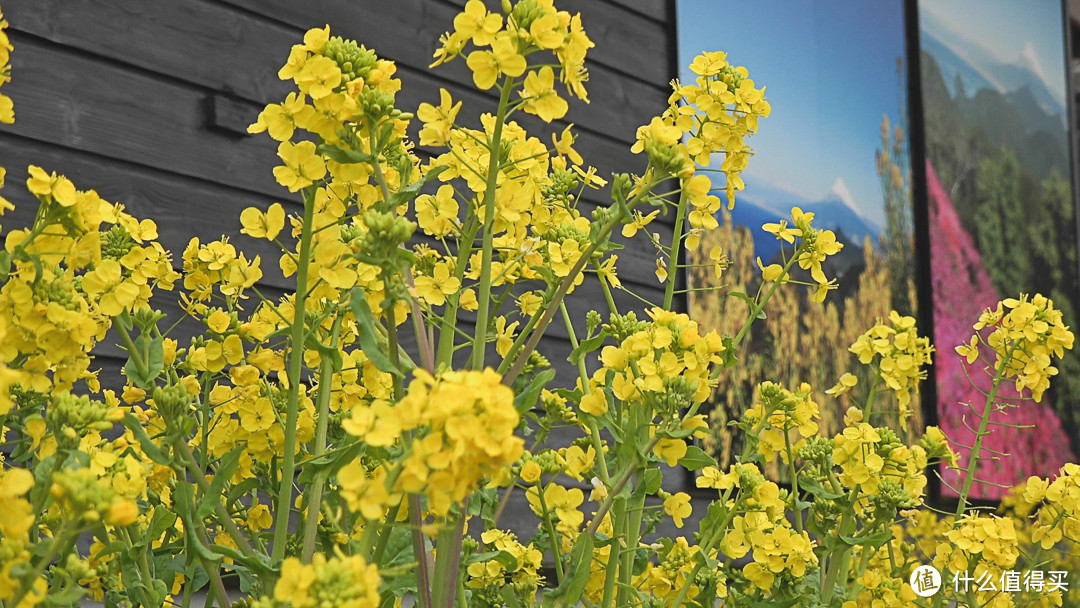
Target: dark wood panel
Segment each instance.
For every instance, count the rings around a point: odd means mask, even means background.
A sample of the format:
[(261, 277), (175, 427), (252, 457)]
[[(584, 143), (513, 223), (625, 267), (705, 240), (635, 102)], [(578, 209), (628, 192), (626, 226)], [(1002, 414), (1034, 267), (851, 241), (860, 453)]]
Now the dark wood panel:
[(666, 22), (669, 18), (669, 10), (673, 13), (673, 8), (674, 0), (605, 0), (608, 2), (635, 11), (657, 21)]
[(11, 39), (18, 50), (12, 54), (13, 81), (3, 88), (14, 100), (17, 119), (6, 131), (41, 141), (274, 196), (288, 195), (272, 177), (272, 168), (277, 162), (274, 143), (267, 138), (236, 138), (206, 129), (206, 93), (128, 70), (51, 45), (47, 45), (15, 33)]
[[(16, 211), (4, 217), (2, 223), (4, 230), (28, 226), (38, 203), (26, 189), (27, 164), (34, 164), (67, 176), (82, 190), (94, 189), (106, 200), (122, 203), (136, 217), (153, 219), (158, 226), (160, 241), (171, 252), (176, 263), (193, 235), (205, 243), (226, 235), (250, 258), (259, 254), (263, 261), (263, 284), (283, 288), (287, 286), (278, 267), (279, 249), (271, 243), (240, 234), (239, 215), (244, 208), (251, 206), (266, 208), (277, 199), (208, 183), (204, 181), (108, 159), (20, 137), (0, 136), (0, 165), (7, 168), (7, 184), (2, 194), (16, 205)], [(283, 203), (290, 212), (299, 212), (299, 205), (287, 201)]]
[[(333, 32), (356, 40), (376, 50), (380, 55), (416, 70), (425, 68), (429, 63), (439, 35), (451, 27), (455, 9), (442, 3), (410, 0), (388, 6), (389, 0), (377, 0), (376, 5), (388, 4), (379, 11), (375, 5), (370, 10), (358, 11), (348, 5), (332, 0), (315, 0), (302, 4), (287, 2), (283, 0), (222, 0), (228, 3), (266, 16), (296, 27), (295, 33), (280, 49), (299, 41), (301, 31), (329, 23)], [(593, 62), (590, 66), (590, 105), (572, 98), (566, 121), (586, 125), (615, 139), (632, 143), (636, 129), (665, 108), (667, 95), (664, 86), (668, 79), (665, 66), (663, 77), (649, 84), (626, 76)], [(471, 73), (463, 61), (457, 60), (431, 71), (448, 88), (457, 90), (457, 83), (471, 83)], [(271, 68), (276, 73), (280, 59)]]
[[(205, 8), (201, 11), (162, 7), (125, 11), (123, 0), (98, 1), (91, 13), (103, 12), (110, 18), (94, 20), (81, 12), (86, 9), (82, 3), (64, 3), (55, 18), (51, 17), (50, 0), (41, 4), (19, 5), (11, 16), (15, 27), (59, 43), (217, 90), (230, 91), (235, 97), (212, 96), (202, 103), (228, 101), (230, 135), (243, 128), (245, 106), (253, 120), (263, 103), (280, 99), (290, 87), (275, 77), (282, 51), (298, 40), (300, 31), (238, 13), (231, 9), (194, 3)], [(591, 138), (616, 139), (627, 144), (633, 141), (635, 129), (664, 108), (664, 99), (657, 91), (645, 92), (644, 98), (611, 72), (595, 74), (593, 103), (588, 105), (572, 100), (573, 109), (562, 125), (575, 120), (581, 127), (581, 146), (589, 147)], [(435, 71), (401, 66), (404, 89), (399, 95), (399, 107), (414, 110), (420, 102), (438, 99), (438, 87), (445, 86), (471, 106), (462, 116), (475, 115), (494, 106), (492, 97), (446, 80), (445, 70), (467, 83), (470, 78), (467, 68), (460, 61)], [(132, 53), (125, 32), (130, 30), (172, 43), (179, 37), (187, 40), (190, 53), (161, 52)], [(626, 146), (619, 144), (597, 144), (603, 158), (625, 158), (620, 168), (637, 169)], [(223, 43), (224, 39), (234, 40), (236, 49)], [(204, 113), (223, 104), (203, 106)], [(210, 25), (205, 28), (195, 21), (199, 18)], [(427, 55), (413, 58), (427, 62)], [(600, 167), (604, 173), (617, 168)], [(243, 98), (255, 102), (244, 105)], [(80, 26), (86, 20), (92, 27)]]
[(665, 23), (647, 18), (618, 6), (595, 0), (562, 0), (556, 6), (573, 14), (580, 13), (584, 29), (597, 46), (588, 52), (599, 63), (641, 80), (668, 93), (667, 84), (672, 77), (669, 66), (669, 29)]
[[(225, 87), (252, 100), (264, 102), (284, 97), (291, 85), (276, 78), (277, 66), (284, 62), (293, 43), (286, 28), (271, 26), (222, 5), (202, 0), (174, 0), (167, 2), (147, 2), (143, 0), (26, 0), (4, 4), (5, 15), (14, 30), (27, 32), (60, 44), (110, 58), (116, 61), (216, 89)], [(249, 69), (238, 70), (238, 65)]]

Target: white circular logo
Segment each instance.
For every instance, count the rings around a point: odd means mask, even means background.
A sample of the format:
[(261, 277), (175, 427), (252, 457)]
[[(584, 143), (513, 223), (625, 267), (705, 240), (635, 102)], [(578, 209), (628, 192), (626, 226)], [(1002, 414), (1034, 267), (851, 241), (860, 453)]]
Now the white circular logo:
[(939, 571), (931, 565), (921, 565), (914, 569), (911, 574), (909, 581), (910, 585), (916, 594), (924, 598), (933, 596), (941, 587), (941, 576)]

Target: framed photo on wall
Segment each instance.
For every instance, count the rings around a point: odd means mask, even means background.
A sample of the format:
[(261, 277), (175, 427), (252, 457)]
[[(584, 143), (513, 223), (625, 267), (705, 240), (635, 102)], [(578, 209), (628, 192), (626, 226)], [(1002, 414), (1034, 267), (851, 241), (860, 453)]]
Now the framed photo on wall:
[[(934, 327), (936, 394), (930, 415), (955, 444), (972, 445), (981, 409), (991, 380), (978, 360), (969, 366), (952, 348), (968, 341), (981, 311), (1005, 298), (1041, 292), (1064, 313), (1064, 323), (1075, 330), (1080, 297), (1075, 189), (1070, 114), (1072, 106), (1067, 68), (1066, 12), (1061, 0), (917, 0), (919, 86), (925, 161), (918, 168), (925, 171), (928, 222), (929, 262)], [(979, 463), (972, 498), (1001, 499), (1009, 487), (1032, 475), (1049, 476), (1080, 453), (1080, 359), (1067, 353), (1041, 402), (1023, 401), (992, 414), (991, 433), (982, 443), (995, 458)], [(941, 495), (955, 496), (962, 478), (957, 471), (945, 470)], [(1007, 401), (1018, 396), (1006, 384), (1002, 397)]]
[[(757, 86), (764, 86), (773, 111), (750, 142), (754, 150), (733, 210), (720, 212), (720, 229), (706, 236), (689, 260), (689, 314), (706, 328), (734, 335), (746, 317), (747, 305), (727, 292), (754, 293), (760, 284), (759, 261), (766, 265), (782, 259), (781, 241), (761, 230), (762, 224), (790, 217), (792, 206), (815, 214), (814, 227), (833, 230), (845, 248), (829, 260), (826, 275), (838, 278), (839, 288), (829, 293), (823, 306), (809, 301), (810, 291), (793, 286), (778, 290), (737, 355), (739, 364), (725, 373), (713, 398), (710, 435), (704, 446), (725, 468), (742, 449), (737, 429), (729, 424), (753, 403), (756, 385), (768, 379), (792, 389), (808, 382), (821, 409), (821, 434), (831, 436), (841, 429), (846, 408), (862, 404), (868, 383), (837, 399), (824, 393), (845, 373), (869, 374), (848, 349), (857, 337), (894, 310), (913, 317), (917, 312), (908, 109), (908, 79), (904, 0), (867, 3), (860, 0), (760, 0), (738, 3), (703, 0), (679, 0), (677, 16), (681, 80), (690, 83), (695, 79), (685, 66), (701, 51), (725, 51), (730, 64), (746, 67)], [(901, 421), (900, 409), (893, 403), (878, 413), (915, 432), (922, 432), (922, 413), (917, 403)], [(733, 265), (718, 278), (708, 261), (718, 245)], [(784, 471), (769, 471), (776, 479), (784, 479)]]

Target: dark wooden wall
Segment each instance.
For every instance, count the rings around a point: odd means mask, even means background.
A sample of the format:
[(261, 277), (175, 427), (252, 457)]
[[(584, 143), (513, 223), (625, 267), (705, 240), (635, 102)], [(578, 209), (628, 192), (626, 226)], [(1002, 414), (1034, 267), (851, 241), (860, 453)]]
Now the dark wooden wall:
[[(96, 189), (106, 200), (121, 202), (135, 215), (154, 219), (175, 263), (192, 235), (206, 242), (226, 234), (246, 252), (263, 254), (265, 278), (261, 287), (272, 298), (288, 286), (277, 271), (277, 252), (261, 242), (239, 235), (239, 212), (246, 207), (282, 201), (291, 212), (299, 209), (299, 199), (276, 184), (270, 170), (277, 163), (275, 142), (264, 135), (249, 136), (245, 130), (265, 104), (282, 100), (292, 85), (277, 78), (277, 70), (308, 28), (330, 24), (332, 34), (353, 38), (398, 64), (403, 85), (397, 107), (413, 111), (421, 101), (437, 102), (440, 86), (465, 103), (461, 116), (475, 126), (479, 113), (495, 109), (495, 96), (474, 91), (463, 59), (430, 71), (427, 67), (440, 34), (450, 29), (465, 0), (10, 0), (0, 1), (14, 46), (11, 82), (2, 89), (15, 100), (16, 123), (0, 129), (0, 164), (9, 170), (4, 193), (18, 208), (0, 220), (4, 230), (27, 225), (35, 209), (24, 185), (28, 163), (69, 176), (80, 189)], [(614, 171), (641, 171), (643, 160), (629, 152), (636, 128), (664, 109), (674, 71), (674, 2), (665, 0), (561, 0), (558, 8), (582, 14), (583, 24), (596, 46), (589, 55), (591, 105), (572, 99), (570, 113), (557, 126), (525, 121), (535, 135), (574, 122), (579, 139), (576, 147), (605, 177)], [(650, 244), (641, 236), (620, 253), (619, 273), (626, 286), (653, 302), (662, 299)], [(574, 377), (565, 359), (570, 349), (565, 326), (553, 322), (544, 346), (566, 384)], [(570, 297), (571, 314), (583, 322), (587, 308), (605, 309), (599, 286), (591, 280)], [(111, 338), (96, 349), (104, 377), (115, 377), (124, 357)], [(154, 304), (176, 318), (175, 294), (167, 293)], [(643, 306), (625, 293), (617, 299), (624, 310)], [(649, 229), (671, 233), (663, 220)], [(607, 197), (597, 195), (585, 206), (603, 202)]]

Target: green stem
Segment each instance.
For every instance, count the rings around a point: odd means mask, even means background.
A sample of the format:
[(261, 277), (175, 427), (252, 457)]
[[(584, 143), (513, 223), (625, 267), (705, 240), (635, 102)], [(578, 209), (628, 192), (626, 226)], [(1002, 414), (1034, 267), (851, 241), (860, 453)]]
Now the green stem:
[[(222, 608), (228, 608), (232, 606), (220, 575), (220, 569), (217, 564), (207, 559), (200, 556), (199, 559), (203, 567), (210, 579), (210, 588), (218, 604)], [(206, 547), (210, 546), (209, 540), (204, 527), (201, 521), (196, 521), (197, 527), (195, 531), (198, 541)]]
[[(117, 330), (117, 332), (129, 357), (135, 365), (138, 370), (141, 377), (145, 377), (149, 371), (146, 363), (143, 359), (142, 354), (134, 343), (127, 329), (120, 323), (114, 323), (113, 325)], [(126, 319), (131, 319), (125, 310), (118, 318), (122, 317)]]
[[(317, 403), (317, 420), (312, 457), (317, 458), (325, 453), (329, 413), (329, 404), (331, 395), (333, 367), (333, 359), (325, 354), (321, 356), (319, 373)], [(325, 475), (321, 473), (315, 476), (312, 483), (308, 488), (304, 503), (306, 513), (302, 547), (302, 561), (306, 564), (310, 563), (315, 549), (319, 518), (319, 512), (325, 479)], [(331, 332), (330, 348), (337, 350), (342, 316), (338, 314), (334, 320)]]
[[(612, 602), (614, 594), (620, 555), (618, 542), (612, 542), (609, 546), (609, 555), (605, 570), (604, 588), (601, 602), (598, 608), (606, 608), (613, 606)], [(618, 531), (624, 527), (626, 515), (626, 500), (622, 498), (616, 500), (612, 508), (613, 516), (613, 530)]]
[(369, 562), (381, 566), (381, 561), (387, 549), (393, 526), (397, 519), (400, 510), (401, 502), (392, 506), (387, 513), (386, 518), (380, 532), (378, 543), (372, 556)]
[[(435, 363), (436, 367), (450, 364), (455, 350), (454, 338), (457, 331), (456, 323), (460, 296), (456, 294), (448, 297), (439, 331), (439, 339)], [(479, 228), (479, 222), (472, 221), (467, 231), (457, 243), (458, 247), (458, 252), (455, 264), (454, 275), (459, 284), (464, 278), (476, 233)], [(472, 205), (467, 205), (470, 209)]]
[(619, 589), (617, 593), (616, 605), (623, 605), (624, 594), (632, 588), (633, 576), (633, 567), (637, 549), (640, 542), (640, 528), (644, 509), (645, 495), (644, 489), (642, 487), (640, 493), (635, 493), (628, 503), (624, 533), (625, 533), (625, 545), (622, 549), (621, 562), (619, 570)]
[(979, 428), (969, 456), (969, 460), (965, 472), (965, 476), (954, 517), (954, 521), (958, 521), (964, 514), (966, 509), (968, 496), (975, 477), (975, 471), (977, 467), (984, 437), (988, 435), (987, 429), (989, 422), (990, 411), (996, 399), (1001, 382), (1004, 376), (1004, 371), (1011, 358), (1016, 347), (1014, 343), (1007, 351), (1005, 356), (996, 367), (991, 389), (987, 396), (980, 420)]
[[(558, 307), (570, 289), (577, 277), (599, 247), (599, 243), (606, 241), (614, 227), (621, 222), (621, 217), (615, 214), (602, 225), (597, 239), (591, 242), (567, 276), (563, 278), (547, 307), (531, 332), (525, 345), (518, 353), (511, 353), (514, 361), (508, 372), (504, 375), (503, 384), (510, 386), (524, 368), (529, 356), (535, 349), (557, 311)], [(655, 183), (651, 182), (643, 186), (640, 193), (627, 203), (628, 209), (632, 209), (639, 202), (650, 192)], [(508, 356), (504, 364), (512, 359)]]
[(605, 279), (601, 277), (600, 282), (605, 299), (611, 314), (619, 314), (610, 287)]
[[(611, 508), (616, 496), (623, 490), (635, 471), (635, 466), (628, 466), (624, 472), (615, 483), (613, 487), (609, 488), (609, 494), (600, 505), (589, 527), (586, 529), (585, 534), (591, 535), (595, 535), (604, 517)], [(644, 446), (642, 453), (647, 454), (653, 449), (660, 439), (659, 434), (650, 439), (649, 443)]]
[[(559, 305), (568, 334), (571, 343), (572, 349), (576, 350), (579, 345), (579, 340), (577, 339), (570, 315), (565, 305), (565, 301), (559, 303)], [(582, 385), (582, 389), (586, 395), (589, 393), (589, 379), (584, 357), (578, 357), (577, 367)]]
[[(789, 472), (791, 479), (793, 502), (798, 502), (799, 496), (798, 478), (795, 466), (795, 459), (790, 438), (790, 429), (785, 429), (784, 434), (786, 451), (788, 456)], [(796, 530), (800, 535), (803, 532), (802, 509), (793, 504), (793, 514), (795, 522)]]
[(550, 516), (551, 515), (544, 496), (545, 492), (538, 487), (537, 494), (543, 514), (543, 520), (549, 534), (557, 580), (561, 584), (564, 578), (564, 571), (562, 559), (561, 543), (558, 535)]
[[(222, 502), (213, 497), (215, 514), (219, 523), (226, 531), (242, 553), (246, 556), (256, 558), (258, 554), (235, 523)], [(189, 471), (204, 495), (208, 494), (210, 485), (202, 471), (198, 469), (192, 452), (182, 438), (178, 437), (174, 440), (174, 448), (181, 460), (181, 465)]]
[(289, 387), (286, 408), (286, 416), (284, 434), (284, 453), (278, 489), (274, 525), (272, 562), (279, 563), (285, 556), (291, 510), (295, 472), (299, 394), (302, 371), (306, 328), (305, 324), (308, 275), (312, 245), (312, 226), (314, 210), (314, 195), (311, 189), (305, 192), (299, 253), (297, 261), (297, 285), (293, 303), (293, 316), (290, 340), (290, 362), (288, 374)]
[[(138, 575), (144, 589), (138, 592), (144, 605), (149, 606), (153, 604), (147, 596), (147, 591), (154, 588), (153, 582), (154, 578), (150, 571), (146, 550), (133, 551), (136, 555), (136, 563)], [(129, 528), (123, 528), (119, 530), (130, 551), (134, 549), (134, 543)], [(125, 587), (131, 588), (136, 586), (125, 584)]]
[(864, 408), (864, 420), (868, 423), (870, 423), (870, 418), (872, 411), (877, 388), (881, 377), (880, 374), (880, 367), (876, 365), (874, 380), (868, 393)]
[[(821, 589), (821, 599), (823, 604), (830, 606), (836, 583), (842, 571), (845, 575), (847, 571), (847, 563), (851, 546), (841, 546), (829, 561)], [(849, 512), (845, 512), (841, 517), (839, 525), (839, 534), (850, 535), (853, 524)], [(846, 578), (842, 579), (846, 582)]]
[(35, 582), (45, 571), (53, 559), (65, 553), (70, 550), (70, 545), (73, 544), (77, 535), (73, 535), (62, 524), (56, 535), (50, 543), (45, 553), (37, 562), (30, 573), (24, 577), (18, 591), (9, 604), (14, 607), (20, 606), (23, 599), (33, 588)]
[(670, 249), (669, 262), (669, 271), (666, 282), (665, 295), (663, 308), (671, 311), (676, 280), (678, 276), (677, 268), (681, 246), (683, 225), (686, 213), (687, 198), (684, 192), (680, 192), (680, 198), (676, 214), (672, 240)]
[(409, 518), (412, 529), (413, 552), (418, 562), (417, 575), (417, 584), (418, 588), (417, 601), (418, 608), (430, 608), (432, 604), (430, 573), (431, 569), (430, 556), (427, 551), (425, 537), (421, 529), (422, 524), (421, 513), (422, 506), (419, 495), (409, 495)]
[(500, 88), (500, 98), (492, 135), (489, 142), (489, 162), (484, 199), (484, 214), (481, 268), (478, 299), (479, 305), (471, 366), (474, 369), (483, 369), (487, 340), (488, 319), (491, 305), (491, 271), (493, 258), (494, 220), (496, 201), (497, 181), (501, 153), (501, 139), (508, 103), (513, 81), (512, 77), (506, 77)]
[(432, 591), (432, 606), (436, 608), (454, 608), (456, 593), (458, 589), (459, 570), (465, 521), (463, 512), (453, 519), (450, 526), (441, 530), (438, 536), (438, 545)]

